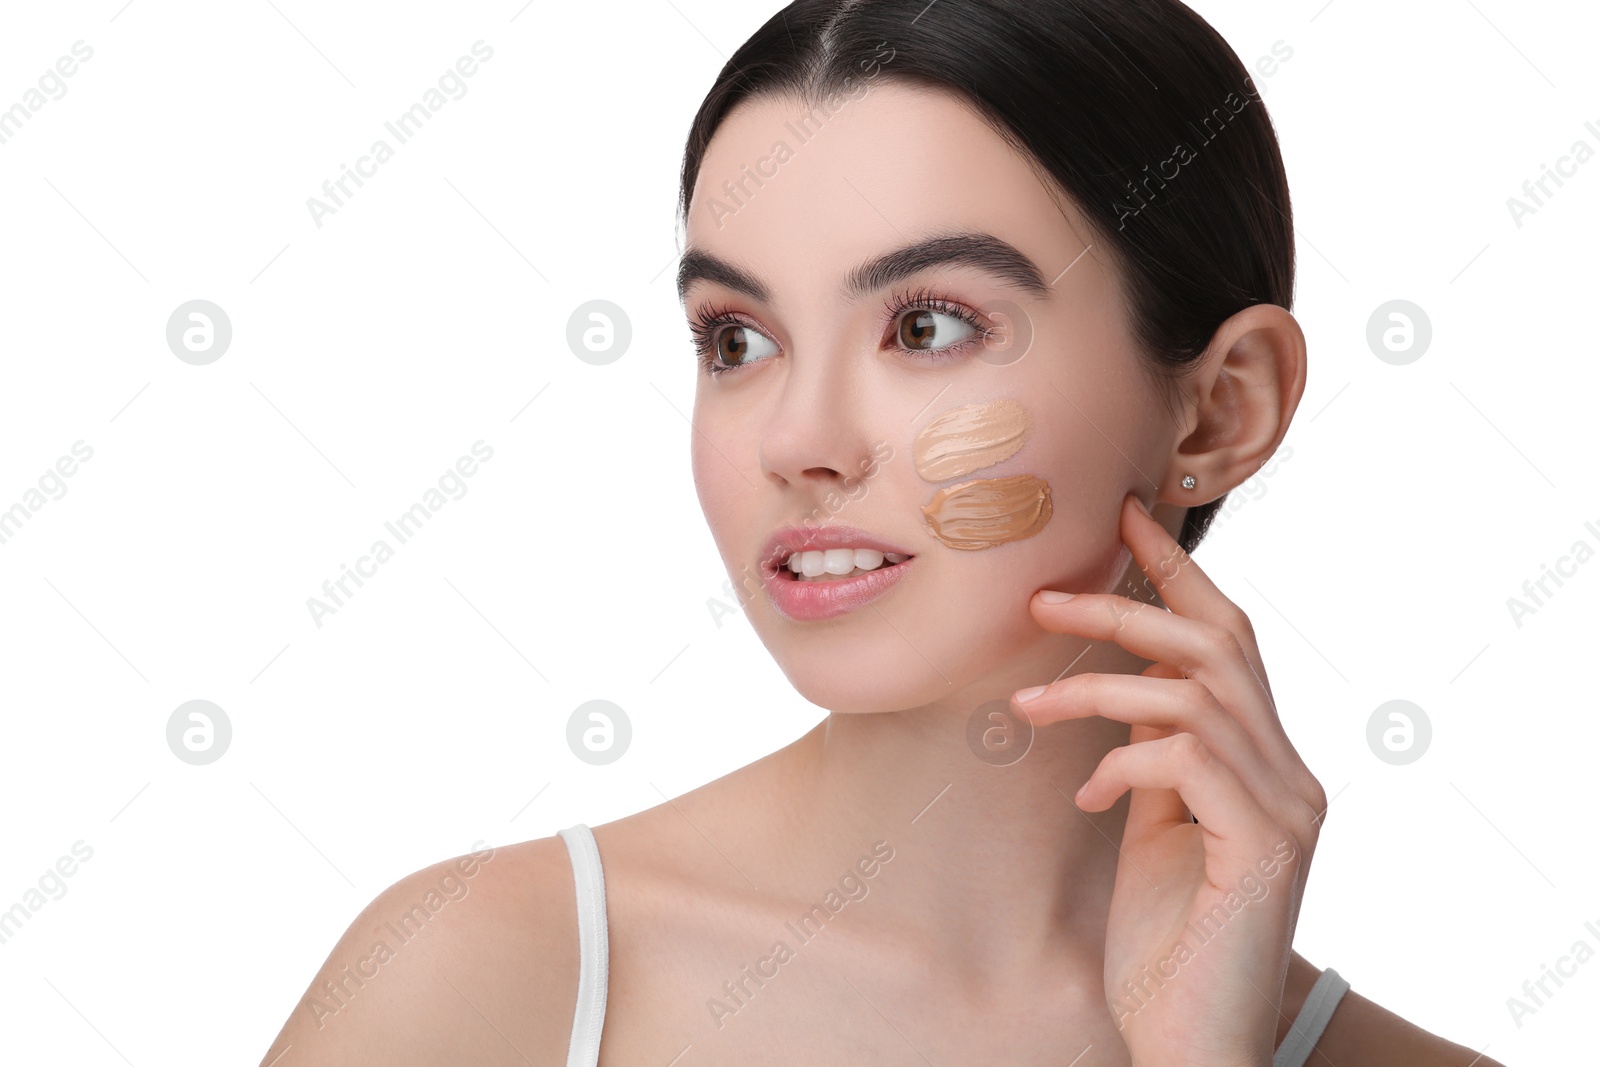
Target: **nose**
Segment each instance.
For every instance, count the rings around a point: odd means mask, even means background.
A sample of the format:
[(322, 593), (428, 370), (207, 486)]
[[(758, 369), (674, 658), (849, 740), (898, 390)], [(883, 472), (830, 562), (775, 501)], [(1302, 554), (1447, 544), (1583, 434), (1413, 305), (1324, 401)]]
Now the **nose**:
[(831, 489), (848, 477), (859, 477), (873, 450), (869, 435), (862, 376), (857, 371), (860, 358), (841, 349), (836, 352), (812, 350), (784, 357), (783, 377), (761, 435), (760, 460), (763, 475), (772, 483), (820, 491)]

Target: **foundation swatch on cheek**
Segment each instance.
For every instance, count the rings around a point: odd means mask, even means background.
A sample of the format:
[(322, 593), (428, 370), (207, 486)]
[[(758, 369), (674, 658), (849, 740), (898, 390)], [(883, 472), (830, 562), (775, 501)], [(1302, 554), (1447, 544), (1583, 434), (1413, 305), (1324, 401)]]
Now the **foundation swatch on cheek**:
[(923, 510), (931, 534), (950, 548), (975, 550), (1030, 537), (1044, 527), (1053, 513), (1048, 482), (1028, 473), (1000, 478), (971, 480), (939, 489)]
[(963, 406), (941, 414), (919, 432), (913, 444), (913, 454), (917, 472), (925, 480), (935, 482), (964, 476), (982, 468), (999, 463), (1013, 455), (1021, 448), (1031, 422), (1026, 409), (1014, 399), (1002, 398), (988, 402)]

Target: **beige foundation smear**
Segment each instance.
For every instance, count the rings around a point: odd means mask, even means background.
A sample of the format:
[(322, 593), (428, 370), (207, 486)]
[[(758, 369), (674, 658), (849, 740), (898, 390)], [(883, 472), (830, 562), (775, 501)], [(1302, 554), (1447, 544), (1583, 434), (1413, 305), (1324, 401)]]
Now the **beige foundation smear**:
[(1029, 474), (1021, 474), (1002, 478), (970, 480), (940, 489), (922, 509), (932, 535), (950, 548), (974, 550), (1029, 537), (1043, 528), (1053, 514), (1048, 482)]
[(919, 432), (913, 444), (913, 454), (917, 471), (925, 480), (935, 482), (964, 476), (982, 468), (1002, 462), (1020, 449), (1031, 422), (1025, 408), (1015, 400), (1004, 398), (983, 403), (966, 405), (941, 414)]
[[(982, 549), (1032, 536), (1048, 522), (1052, 514), (1049, 483), (1031, 474), (1021, 474), (998, 478), (969, 480), (939, 489), (922, 509), (931, 534), (948, 547), (967, 550)], [(927, 481), (939, 481), (961, 477), (1010, 458), (1020, 450), (1032, 422), (1025, 408), (1014, 399), (1004, 398), (965, 405), (940, 414), (918, 433), (912, 445), (916, 471)]]

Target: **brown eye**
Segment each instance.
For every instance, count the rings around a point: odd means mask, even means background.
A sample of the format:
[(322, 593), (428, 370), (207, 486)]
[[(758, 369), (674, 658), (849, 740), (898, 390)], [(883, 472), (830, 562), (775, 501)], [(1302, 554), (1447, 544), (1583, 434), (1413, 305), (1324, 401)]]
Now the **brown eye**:
[(726, 327), (719, 335), (717, 354), (725, 364), (732, 366), (740, 364), (749, 350), (749, 341), (743, 337), (746, 329), (742, 326)]
[[(899, 343), (908, 349), (925, 351), (949, 348), (962, 343), (978, 333), (974, 327), (955, 316), (923, 308), (912, 308), (900, 321), (898, 332)], [(966, 334), (938, 344), (933, 343), (935, 334), (964, 330)]]
[(762, 334), (746, 326), (734, 323), (727, 325), (718, 332), (715, 341), (715, 357), (728, 369), (765, 358), (776, 353), (776, 346)]
[(905, 347), (915, 349), (929, 347), (927, 343), (933, 333), (933, 313), (925, 310), (916, 310), (901, 319), (900, 341)]

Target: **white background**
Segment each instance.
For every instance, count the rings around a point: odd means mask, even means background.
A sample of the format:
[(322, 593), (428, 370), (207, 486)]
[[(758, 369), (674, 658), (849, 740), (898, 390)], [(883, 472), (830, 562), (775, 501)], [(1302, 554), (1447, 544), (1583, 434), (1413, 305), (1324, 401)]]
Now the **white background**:
[[(14, 105), (80, 39), (94, 54), (0, 149), (0, 510), (16, 503), (80, 439), (94, 454), (0, 549), (3, 648), (0, 909), (11, 907), (80, 839), (94, 853), (0, 950), (0, 1061), (115, 1065), (257, 1063), (345, 925), (387, 884), (438, 859), (624, 816), (696, 787), (793, 740), (824, 713), (793, 693), (741, 615), (713, 618), (724, 580), (688, 471), (693, 356), (674, 290), (676, 182), (689, 120), (725, 58), (779, 5), (738, 0), (316, 5), (299, 0), (8, 5), (0, 38), (0, 109)], [(1564, 1061), (1591, 1047), (1600, 962), (1589, 963), (1519, 1028), (1505, 1002), (1600, 924), (1590, 789), (1596, 756), (1597, 559), (1517, 627), (1506, 602), (1581, 539), (1600, 549), (1594, 434), (1599, 374), (1593, 320), (1600, 159), (1588, 163), (1518, 228), (1505, 203), (1581, 138), (1600, 150), (1593, 5), (1482, 0), (1220, 0), (1196, 4), (1249, 65), (1282, 40), (1294, 55), (1258, 82), (1283, 142), (1300, 238), (1296, 311), (1310, 340), (1310, 381), (1282, 461), (1207, 538), (1196, 559), (1255, 620), (1289, 733), (1333, 798), (1296, 938), (1300, 951), (1394, 1012), (1509, 1064)], [(454, 499), (319, 628), (305, 606), (481, 438), (495, 451)], [(494, 57), (320, 229), (306, 205), (481, 38)], [(572, 709), (599, 697), (623, 706), (635, 730), (627, 755), (607, 767), (579, 762), (564, 740)], [(1396, 697), (1417, 702), (1434, 724), (1431, 750), (1407, 767), (1378, 761), (1364, 733), (1374, 707)], [(165, 344), (168, 315), (192, 298), (217, 302), (232, 320), (232, 346), (208, 367), (181, 363)], [(1364, 339), (1372, 310), (1397, 297), (1421, 305), (1434, 327), (1431, 348), (1406, 367), (1377, 360)], [(585, 364), (566, 347), (567, 318), (589, 299), (613, 300), (631, 319), (633, 343), (612, 365)], [(168, 716), (192, 698), (221, 705), (234, 733), (220, 761), (191, 767), (167, 748)]]

